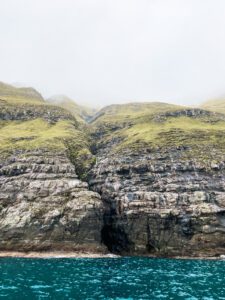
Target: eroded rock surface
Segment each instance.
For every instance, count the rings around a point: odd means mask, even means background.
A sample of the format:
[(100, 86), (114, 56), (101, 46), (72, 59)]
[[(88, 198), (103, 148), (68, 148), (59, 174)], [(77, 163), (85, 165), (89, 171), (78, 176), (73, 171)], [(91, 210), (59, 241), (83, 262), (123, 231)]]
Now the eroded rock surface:
[(88, 190), (88, 185), (77, 178), (74, 167), (68, 159), (64, 152), (58, 153), (39, 151), (33, 151), (31, 152), (19, 152), (15, 155), (1, 161), (0, 172), (0, 250), (28, 251), (32, 250), (36, 251), (43, 250), (69, 250), (97, 252), (104, 251), (105, 249), (101, 242), (101, 231), (103, 224), (103, 207), (99, 194)]
[(89, 183), (92, 189), (99, 193), (104, 201), (105, 211), (105, 225), (103, 229), (103, 240), (112, 252), (127, 254), (143, 254), (197, 256), (222, 255), (225, 250), (225, 169), (224, 157), (222, 155), (220, 163), (214, 163), (210, 160), (206, 162), (201, 162), (187, 154), (190, 149), (183, 147), (178, 147), (163, 149), (157, 149), (144, 148), (140, 150), (128, 150), (109, 155), (113, 144), (111, 140), (105, 148), (98, 151), (97, 163), (91, 174)]
[[(0, 163), (0, 250), (25, 251), (61, 250), (72, 251), (105, 252), (107, 248), (114, 253), (135, 255), (198, 256), (221, 255), (225, 253), (225, 159), (224, 155), (225, 137), (225, 117), (221, 114), (217, 114), (199, 109), (184, 109), (161, 103), (122, 105), (111, 106), (102, 110), (93, 118), (89, 127), (81, 126), (69, 112), (61, 108), (43, 104), (24, 103), (16, 105), (3, 99), (0, 103), (1, 135), (2, 149)], [(47, 122), (34, 122), (32, 129), (29, 122), (17, 129), (25, 121), (41, 119)], [(14, 129), (17, 134), (8, 136)], [(12, 130), (6, 129), (13, 123)], [(93, 142), (92, 153), (89, 149)]]
[(71, 120), (77, 123), (73, 116), (67, 111), (61, 108), (56, 106), (44, 105), (35, 105), (31, 104), (21, 105), (17, 105), (17, 106), (13, 104), (7, 103), (7, 101), (3, 100), (0, 99), (0, 120), (9, 121), (22, 121), (33, 120), (39, 118), (43, 118), (41, 119), (45, 120), (50, 123), (56, 123), (57, 121), (64, 120)]

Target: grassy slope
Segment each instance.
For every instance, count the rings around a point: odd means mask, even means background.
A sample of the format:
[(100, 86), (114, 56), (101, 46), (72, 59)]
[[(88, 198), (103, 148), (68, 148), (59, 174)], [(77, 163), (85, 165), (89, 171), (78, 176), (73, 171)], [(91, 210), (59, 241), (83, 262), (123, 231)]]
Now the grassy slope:
[(225, 114), (225, 100), (223, 99), (220, 99), (216, 100), (211, 100), (207, 101), (200, 106), (201, 108), (216, 112), (223, 113)]
[(29, 103), (36, 104), (44, 103), (44, 100), (40, 93), (35, 90), (36, 89), (30, 88), (17, 88), (7, 84), (0, 82), (0, 99), (9, 102), (9, 103), (18, 105), (19, 104), (25, 104)]
[[(76, 166), (78, 174), (82, 177), (92, 163), (94, 159), (90, 152), (89, 147), (90, 142), (86, 133), (73, 116), (66, 110), (56, 106), (46, 104), (39, 93), (32, 89), (18, 89), (5, 84), (0, 84), (0, 112), (4, 115), (14, 115), (19, 113), (22, 111), (31, 111), (36, 113), (38, 117), (30, 120), (27, 112), (28, 120), (0, 120), (0, 154), (2, 158), (12, 154), (18, 151), (32, 151), (38, 149), (55, 152), (61, 151), (65, 151), (69, 156)], [(43, 115), (49, 116), (50, 121), (46, 120)]]
[(0, 111), (1, 115), (6, 116), (27, 116), (27, 120), (21, 120), (21, 117), (17, 120), (0, 120), (0, 155), (2, 159), (18, 151), (25, 152), (40, 149), (45, 151), (49, 151), (57, 153), (62, 151), (66, 153), (74, 164), (77, 172), (81, 179), (85, 179), (87, 173), (89, 169), (96, 160), (90, 152), (90, 141), (85, 128), (74, 116), (76, 114), (71, 114), (71, 107), (51, 105), (43, 99), (38, 92), (31, 88), (22, 88), (18, 89), (6, 84), (0, 83)]
[(157, 149), (171, 147), (186, 146), (192, 149), (191, 156), (200, 155), (203, 157), (210, 156), (210, 152), (204, 150), (212, 148), (222, 153), (225, 145), (225, 116), (217, 115), (190, 117), (184, 115), (172, 116), (167, 116), (163, 118), (157, 118), (157, 115), (162, 115), (167, 112), (184, 110), (187, 108), (161, 103), (150, 103), (146, 104), (142, 103), (140, 105), (134, 104), (111, 106), (105, 109), (100, 113), (98, 118), (93, 121), (93, 124), (101, 134), (102, 138), (99, 143), (104, 143), (111, 140), (115, 140), (119, 138), (119, 143), (111, 150), (117, 152), (126, 149), (138, 148), (140, 149), (144, 146)]
[[(100, 145), (117, 138), (117, 142), (111, 151), (119, 151), (123, 149), (142, 148), (144, 145), (152, 148), (163, 148), (178, 146), (187, 146), (196, 149), (198, 155), (201, 153), (206, 156), (210, 154), (210, 149), (223, 151), (225, 144), (225, 123), (224, 118), (219, 118), (213, 115), (205, 118), (197, 117), (195, 118), (182, 115), (178, 116), (167, 116), (164, 118), (157, 118), (157, 116), (169, 112), (185, 110), (185, 107), (163, 103), (154, 102), (150, 103), (133, 103), (121, 105), (113, 105), (103, 108), (93, 119), (90, 126), (95, 138), (96, 131), (101, 135), (96, 139)], [(76, 124), (72, 119), (68, 119), (68, 111), (80, 117), (79, 107), (69, 99), (62, 102), (60, 106), (67, 109), (67, 112), (59, 107), (59, 113), (65, 116), (64, 118), (55, 123), (49, 123), (40, 116), (34, 120), (18, 121), (0, 121), (0, 154), (8, 154), (18, 150), (29, 150), (42, 148), (44, 149), (69, 151), (70, 157), (83, 173), (82, 167), (86, 168), (93, 160), (89, 150), (90, 140), (84, 126)], [(46, 104), (40, 94), (32, 89), (19, 89), (0, 83), (0, 99), (6, 100), (9, 109), (22, 108), (30, 108), (41, 111), (52, 110), (56, 108), (56, 106)], [(4, 111), (6, 105), (0, 105), (0, 109)], [(195, 155), (196, 151), (191, 154)]]
[(99, 117), (96, 117), (92, 122), (93, 125), (102, 126), (112, 126), (117, 125), (119, 126), (128, 123), (137, 123), (142, 122), (147, 119), (152, 115), (154, 115), (168, 111), (172, 111), (181, 109), (183, 107), (176, 105), (171, 104), (156, 102), (143, 103), (131, 103), (119, 105), (114, 105), (108, 106), (104, 108), (98, 113)]
[(1, 122), (0, 127), (0, 152), (9, 153), (19, 149), (22, 150), (31, 150), (43, 148), (43, 149), (60, 150), (65, 149), (64, 141), (70, 138), (74, 138), (79, 132), (79, 130), (75, 128), (72, 122), (64, 120), (59, 121), (55, 124), (50, 124), (46, 121), (40, 118), (37, 119), (24, 121), (7, 121)]
[(130, 144), (137, 143), (141, 140), (153, 146), (160, 146), (164, 145), (171, 146), (193, 145), (200, 144), (207, 144), (211, 143), (217, 145), (215, 144), (221, 143), (225, 144), (225, 140), (221, 140), (221, 136), (225, 138), (225, 121), (211, 122), (205, 122), (205, 120), (198, 119), (194, 119), (190, 117), (181, 116), (179, 117), (171, 117), (167, 118), (164, 122), (160, 122), (151, 121), (147, 123), (143, 123), (137, 124), (131, 127), (132, 128), (125, 129), (121, 132), (125, 139), (123, 143), (128, 145)]

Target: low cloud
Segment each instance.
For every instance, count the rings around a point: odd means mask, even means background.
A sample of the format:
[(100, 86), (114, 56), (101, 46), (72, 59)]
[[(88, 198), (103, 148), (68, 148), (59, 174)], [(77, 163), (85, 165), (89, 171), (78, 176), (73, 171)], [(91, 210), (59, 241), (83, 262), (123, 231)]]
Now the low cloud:
[(129, 101), (146, 101), (157, 100), (183, 104), (196, 104), (209, 98), (216, 98), (225, 94), (225, 61), (224, 57), (225, 49), (225, 20), (224, 16), (225, 6), (225, 0), (75, 0), (2, 0), (0, 14), (0, 35), (1, 39), (0, 54), (0, 80), (10, 83), (19, 82), (34, 86), (42, 92), (45, 97), (57, 94), (65, 94), (81, 103), (86, 103), (99, 106), (114, 103), (123, 103)]

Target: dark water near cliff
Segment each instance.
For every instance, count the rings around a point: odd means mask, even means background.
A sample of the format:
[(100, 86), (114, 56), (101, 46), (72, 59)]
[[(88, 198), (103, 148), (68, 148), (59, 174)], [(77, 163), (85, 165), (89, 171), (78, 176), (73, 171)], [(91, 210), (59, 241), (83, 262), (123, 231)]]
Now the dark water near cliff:
[(119, 299), (203, 299), (207, 300), (212, 299), (225, 299), (225, 261), (178, 260), (138, 258), (74, 259), (28, 259), (10, 258), (8, 259), (0, 259), (0, 298), (11, 299)]

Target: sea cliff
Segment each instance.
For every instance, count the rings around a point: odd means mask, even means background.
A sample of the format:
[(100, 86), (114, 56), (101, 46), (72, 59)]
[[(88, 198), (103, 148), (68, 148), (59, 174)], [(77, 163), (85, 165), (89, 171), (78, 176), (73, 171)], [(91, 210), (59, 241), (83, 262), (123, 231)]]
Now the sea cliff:
[(44, 100), (40, 94), (32, 89), (17, 89), (1, 83), (0, 88), (0, 154), (0, 251), (57, 251), (82, 252), (106, 254), (110, 252), (121, 255), (186, 256), (219, 256), (225, 254), (225, 159), (224, 155), (225, 137), (225, 115), (201, 108), (191, 108), (162, 103), (137, 103), (109, 106), (90, 116), (90, 111), (86, 114), (83, 108), (71, 113), (61, 102), (60, 107)]

